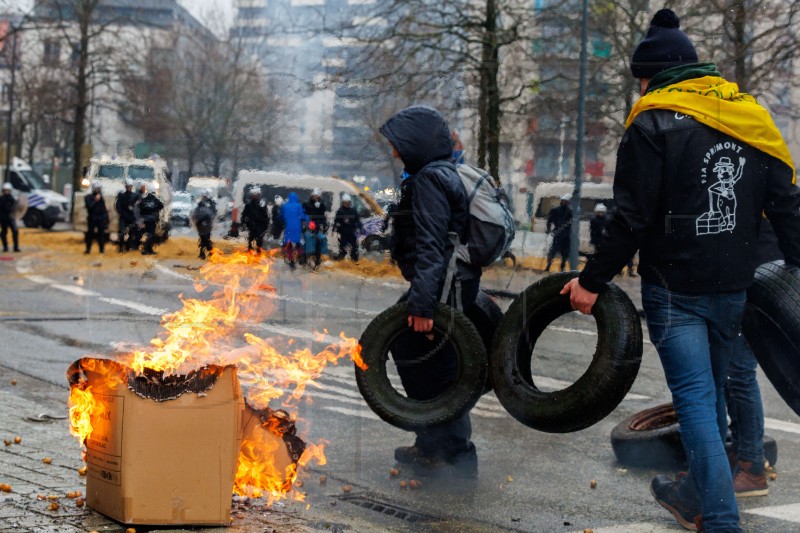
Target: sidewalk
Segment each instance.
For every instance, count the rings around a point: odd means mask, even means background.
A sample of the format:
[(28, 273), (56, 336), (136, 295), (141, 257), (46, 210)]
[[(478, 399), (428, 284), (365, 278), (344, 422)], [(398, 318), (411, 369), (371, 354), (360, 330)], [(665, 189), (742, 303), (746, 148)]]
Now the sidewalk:
[[(68, 498), (67, 493), (81, 490), (81, 497), (85, 492), (85, 478), (78, 473), (83, 464), (77, 440), (69, 434), (66, 403), (67, 387), (62, 388), (0, 367), (0, 484), (11, 484), (11, 492), (0, 491), (0, 533), (55, 533), (144, 531), (178, 533), (189, 530), (172, 528), (166, 529), (139, 526), (132, 530), (91, 510), (76, 498)], [(281, 501), (267, 509), (263, 500), (252, 500), (245, 502), (234, 502), (231, 528), (197, 528), (205, 533), (304, 533), (324, 531), (341, 533), (346, 530), (364, 532), (388, 531), (386, 527), (379, 527), (339, 510), (335, 503)], [(22, 438), (18, 444), (14, 443), (15, 436)], [(50, 459), (49, 465), (42, 462), (46, 458)], [(10, 445), (3, 444), (8, 438)]]

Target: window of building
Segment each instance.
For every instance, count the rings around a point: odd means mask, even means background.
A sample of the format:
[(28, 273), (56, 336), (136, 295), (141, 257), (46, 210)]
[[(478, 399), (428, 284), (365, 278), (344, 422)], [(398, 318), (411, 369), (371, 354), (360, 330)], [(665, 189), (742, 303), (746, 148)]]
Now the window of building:
[(44, 43), (43, 64), (48, 65), (53, 65), (58, 64), (60, 60), (61, 50), (61, 46), (59, 42), (51, 40), (45, 40)]

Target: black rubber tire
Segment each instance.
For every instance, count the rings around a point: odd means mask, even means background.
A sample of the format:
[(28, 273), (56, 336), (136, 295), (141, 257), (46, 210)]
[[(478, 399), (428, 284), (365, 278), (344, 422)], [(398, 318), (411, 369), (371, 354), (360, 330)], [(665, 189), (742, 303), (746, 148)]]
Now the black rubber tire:
[[(650, 408), (631, 415), (613, 428), (610, 439), (617, 460), (621, 465), (640, 468), (669, 469), (682, 469), (687, 467), (685, 454), (680, 437), (679, 426), (673, 405), (669, 403)], [(764, 455), (770, 465), (775, 466), (778, 459), (777, 442), (770, 436), (764, 435)], [(726, 453), (730, 448), (732, 443), (729, 438), (725, 443)]]
[(25, 226), (29, 228), (37, 228), (42, 225), (43, 217), (42, 213), (38, 210), (34, 208), (29, 208), (26, 212), (22, 219)]
[(361, 355), (367, 366), (366, 371), (355, 366), (356, 381), (360, 392), (371, 409), (383, 420), (399, 428), (407, 430), (419, 430), (453, 421), (471, 409), (479, 399), (486, 381), (488, 370), (487, 356), (479, 335), (473, 324), (461, 311), (439, 303), (434, 316), (434, 330), (445, 335), (453, 345), (457, 360), (456, 378), (453, 383), (443, 388), (440, 395), (432, 399), (423, 401), (408, 398), (396, 391), (388, 379), (386, 368), (391, 343), (400, 334), (408, 331), (408, 311), (406, 303), (398, 303), (387, 309), (372, 320), (360, 337)]
[(372, 234), (374, 235), (369, 235), (363, 239), (362, 244), (362, 248), (367, 252), (383, 252), (385, 249), (382, 235)]
[(597, 322), (598, 332), (597, 347), (590, 365), (577, 381), (561, 391), (541, 392), (533, 382), (530, 363), (534, 345), (547, 326), (557, 318), (572, 311), (568, 297), (559, 294), (564, 285), (571, 279), (577, 276), (579, 272), (565, 272), (547, 276), (527, 288), (516, 298), (507, 311), (496, 333), (490, 360), (490, 373), (495, 392), (501, 403), (514, 418), (531, 428), (546, 432), (561, 433), (584, 429), (603, 419), (616, 408), (630, 389), (637, 375), (642, 355), (642, 333), (640, 320), (635, 307), (626, 294), (613, 284), (598, 298), (592, 313)]
[(48, 230), (53, 228), (56, 223), (56, 221), (52, 219), (48, 219), (48, 220), (42, 222), (42, 223), (41, 227)]
[(787, 266), (783, 261), (775, 261), (759, 266), (755, 273), (754, 283), (748, 291), (747, 305), (743, 322), (743, 331), (746, 339), (765, 374), (782, 398), (795, 413), (800, 415), (800, 268)]
[[(486, 350), (487, 356), (491, 357), (491, 350), (495, 334), (504, 315), (502, 311), (492, 298), (484, 290), (480, 290), (475, 300), (474, 304), (466, 315), (476, 328)], [(483, 395), (489, 392), (493, 389), (488, 371), (487, 372), (487, 379), (483, 391)], [(407, 301), (408, 296), (408, 291), (398, 300), (398, 303)]]

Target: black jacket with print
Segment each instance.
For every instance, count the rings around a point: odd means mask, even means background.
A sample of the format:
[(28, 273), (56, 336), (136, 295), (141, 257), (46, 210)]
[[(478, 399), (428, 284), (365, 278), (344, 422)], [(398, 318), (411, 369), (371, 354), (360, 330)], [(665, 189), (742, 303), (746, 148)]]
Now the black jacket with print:
[(792, 169), (776, 158), (679, 113), (659, 109), (642, 112), (626, 131), (618, 149), (614, 186), (615, 212), (602, 245), (580, 276), (580, 285), (593, 292), (602, 292), (609, 282), (639, 249), (640, 255), (639, 272), (643, 280), (677, 292), (696, 294), (736, 291), (750, 287), (756, 266), (757, 234), (764, 212), (772, 223), (788, 264), (800, 265), (800, 190), (792, 184)]

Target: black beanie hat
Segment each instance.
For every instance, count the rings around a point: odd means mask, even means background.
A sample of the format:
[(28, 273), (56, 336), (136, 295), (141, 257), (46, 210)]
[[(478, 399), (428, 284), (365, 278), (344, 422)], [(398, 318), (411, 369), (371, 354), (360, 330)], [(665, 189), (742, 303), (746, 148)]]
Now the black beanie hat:
[(633, 54), (631, 62), (631, 72), (635, 78), (650, 79), (663, 70), (683, 64), (699, 62), (696, 51), (688, 36), (680, 28), (680, 20), (672, 10), (662, 9), (655, 14), (645, 37), (638, 45)]

